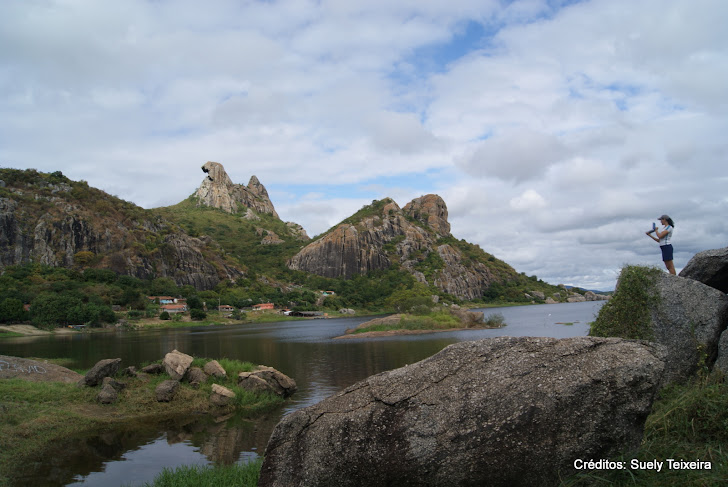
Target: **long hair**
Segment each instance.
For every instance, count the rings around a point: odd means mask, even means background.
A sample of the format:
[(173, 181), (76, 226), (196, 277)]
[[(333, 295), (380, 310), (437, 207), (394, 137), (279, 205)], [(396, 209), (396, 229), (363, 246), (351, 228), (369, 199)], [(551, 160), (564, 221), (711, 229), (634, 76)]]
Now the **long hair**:
[(670, 226), (675, 227), (675, 225), (673, 221), (669, 216), (668, 218), (666, 218), (667, 221)]

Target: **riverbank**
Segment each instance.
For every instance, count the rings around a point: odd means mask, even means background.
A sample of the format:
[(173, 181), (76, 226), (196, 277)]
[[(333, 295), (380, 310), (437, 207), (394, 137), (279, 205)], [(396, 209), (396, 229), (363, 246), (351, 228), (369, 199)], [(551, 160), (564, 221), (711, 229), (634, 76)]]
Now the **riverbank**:
[(503, 316), (499, 314), (490, 315), (486, 320), (482, 312), (475, 312), (454, 307), (433, 310), (429, 312), (420, 314), (402, 313), (374, 319), (360, 324), (355, 328), (346, 330), (346, 335), (336, 337), (334, 339), (361, 338), (418, 334), (475, 329), (486, 329), (501, 328), (506, 326)]
[[(156, 386), (171, 378), (165, 373), (158, 375), (141, 374), (137, 377), (115, 377), (126, 386), (118, 393), (119, 399), (111, 405), (98, 403), (99, 387), (80, 387), (74, 383), (52, 382), (33, 382), (17, 378), (0, 380), (0, 411), (3, 419), (0, 423), (0, 486), (16, 484), (15, 480), (27, 473), (25, 469), (43, 457), (45, 451), (71, 436), (77, 436), (86, 432), (90, 435), (124, 425), (137, 425), (143, 422), (165, 420), (177, 417), (207, 415), (218, 417), (236, 413), (251, 417), (280, 406), (284, 400), (275, 394), (254, 394), (237, 386), (236, 382), (239, 372), (253, 371), (255, 367), (252, 363), (220, 359), (221, 363), (229, 378), (212, 378), (196, 387), (186, 382), (181, 382), (171, 402), (159, 402), (155, 395)], [(235, 399), (229, 404), (222, 407), (210, 402), (213, 384), (221, 385), (235, 392)], [(209, 359), (195, 359), (193, 366), (203, 366)], [(59, 364), (67, 363), (65, 358), (49, 361)]]

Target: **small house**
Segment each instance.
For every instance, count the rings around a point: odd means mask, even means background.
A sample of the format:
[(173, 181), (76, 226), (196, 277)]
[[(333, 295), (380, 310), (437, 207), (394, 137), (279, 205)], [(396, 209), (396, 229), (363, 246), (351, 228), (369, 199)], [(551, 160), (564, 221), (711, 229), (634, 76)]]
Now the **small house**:
[(261, 303), (259, 304), (253, 305), (252, 308), (254, 311), (269, 310), (273, 310), (274, 308), (274, 304), (272, 303)]

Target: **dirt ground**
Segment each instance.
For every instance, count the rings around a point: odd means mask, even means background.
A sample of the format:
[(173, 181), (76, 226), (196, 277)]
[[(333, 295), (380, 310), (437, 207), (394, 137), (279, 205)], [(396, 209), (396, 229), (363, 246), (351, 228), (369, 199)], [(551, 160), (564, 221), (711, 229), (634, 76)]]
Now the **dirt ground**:
[(65, 328), (58, 328), (53, 332), (42, 330), (31, 325), (0, 325), (0, 330), (17, 333), (30, 336), (39, 335), (48, 335), (52, 333), (61, 334), (68, 334), (77, 333), (77, 331), (71, 329)]

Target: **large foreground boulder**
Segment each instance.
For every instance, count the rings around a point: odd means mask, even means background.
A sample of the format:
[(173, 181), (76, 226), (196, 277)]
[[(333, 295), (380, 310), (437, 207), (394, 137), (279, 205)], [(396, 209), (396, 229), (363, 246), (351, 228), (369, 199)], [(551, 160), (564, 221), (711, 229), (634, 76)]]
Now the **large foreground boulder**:
[(651, 312), (654, 340), (667, 348), (668, 357), (665, 374), (665, 383), (675, 382), (682, 383), (693, 377), (701, 366), (712, 367), (718, 355), (718, 345), (721, 334), (728, 323), (728, 295), (698, 281), (661, 272), (656, 281), (658, 300)]
[(574, 460), (612, 458), (638, 444), (664, 369), (664, 350), (658, 345), (621, 339), (583, 337), (559, 340), (550, 338), (502, 337), (451, 345), (439, 353), (413, 365), (372, 376), (315, 405), (285, 416), (275, 429), (267, 446), (258, 486), (371, 486), (375, 485), (502, 486), (557, 485), (562, 477), (574, 473)]
[(16, 357), (0, 355), (0, 379), (10, 379), (17, 378), (34, 382), (53, 382), (76, 383), (83, 379), (83, 375), (64, 367), (44, 362)]
[(696, 280), (721, 291), (728, 294), (728, 246), (726, 248), (702, 251), (695, 255), (688, 263), (679, 274), (680, 276)]

